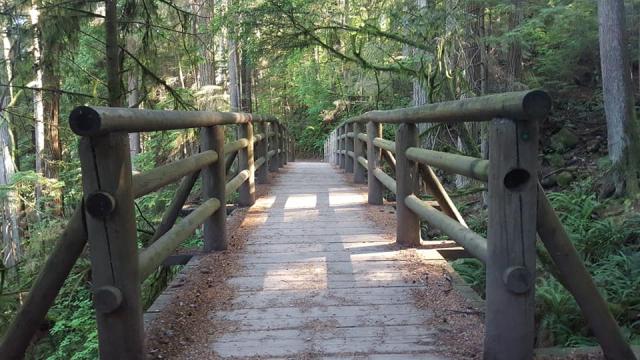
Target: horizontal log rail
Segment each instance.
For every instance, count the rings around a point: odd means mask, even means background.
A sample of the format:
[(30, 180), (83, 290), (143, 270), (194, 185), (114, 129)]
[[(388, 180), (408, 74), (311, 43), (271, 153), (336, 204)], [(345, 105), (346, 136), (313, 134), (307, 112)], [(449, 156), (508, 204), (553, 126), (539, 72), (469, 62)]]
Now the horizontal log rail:
[(489, 161), (482, 159), (466, 156), (418, 148), (409, 148), (406, 152), (407, 158), (420, 163), (438, 168), (449, 173), (461, 175), (477, 180), (487, 182), (488, 178)]
[[(636, 359), (612, 315), (540, 186), (536, 181), (538, 152), (537, 143), (538, 123), (546, 118), (550, 110), (551, 100), (545, 92), (535, 90), (492, 95), (401, 109), (368, 112), (345, 121), (330, 134), (325, 144), (326, 158), (349, 173), (354, 173), (354, 183), (362, 182), (367, 176), (369, 204), (382, 204), (384, 187), (396, 195), (397, 242), (409, 246), (420, 245), (420, 220), (440, 230), (486, 265), (486, 331), (484, 357), (499, 359), (531, 359), (533, 352), (534, 327), (535, 255), (535, 241), (537, 235), (551, 255), (558, 279), (575, 298), (608, 359)], [(489, 160), (419, 148), (416, 123), (459, 123), (489, 120)], [(487, 183), (489, 190), (489, 221), (487, 239), (470, 229), (431, 167)], [(382, 124), (397, 124), (396, 141), (382, 139)], [(422, 179), (429, 195), (435, 198), (438, 208), (417, 196), (420, 191), (418, 179)], [(395, 179), (380, 168), (383, 159), (395, 174)], [(344, 165), (352, 158), (356, 160), (352, 168)]]
[(348, 122), (356, 122), (365, 123), (370, 121), (381, 123), (456, 123), (482, 121), (489, 121), (496, 118), (507, 118), (515, 120), (537, 120), (546, 118), (551, 106), (551, 100), (547, 93), (537, 90), (530, 91), (514, 92), (464, 99), (394, 110), (371, 111), (348, 120)]
[(396, 180), (395, 180), (381, 169), (380, 168), (376, 168), (373, 173), (376, 178), (390, 191), (394, 194), (398, 193), (397, 192), (397, 187)]
[(215, 163), (218, 159), (218, 155), (215, 151), (209, 150), (150, 170), (144, 173), (133, 175), (132, 179), (134, 199), (150, 193), (176, 181), (189, 174), (199, 170), (208, 165)]
[(375, 139), (374, 137), (373, 143), (376, 147), (395, 153), (395, 142), (376, 137)]
[(420, 216), (420, 218), (441, 231), (453, 239), (467, 250), (472, 255), (484, 263), (486, 263), (488, 257), (487, 252), (487, 240), (437, 209), (428, 204), (428, 202), (422, 200), (414, 195), (409, 195), (405, 200), (406, 205), (413, 211)]
[(147, 248), (140, 253), (138, 262), (140, 277), (142, 281), (154, 273), (167, 257), (172, 254), (179, 245), (191, 236), (196, 229), (209, 217), (215, 212), (219, 211), (221, 203), (218, 199), (213, 198), (208, 200), (199, 206), (182, 220)]
[(186, 111), (172, 111), (139, 109), (80, 106), (74, 109), (70, 115), (69, 121), (71, 129), (79, 136), (94, 136), (101, 135), (111, 132), (142, 132), (183, 129), (223, 125), (244, 124), (254, 122), (277, 122), (277, 118), (270, 116), (265, 116), (246, 113), (230, 112)]
[[(140, 283), (157, 269), (199, 227), (203, 225), (204, 251), (223, 250), (226, 246), (226, 199), (237, 190), (240, 206), (249, 206), (255, 201), (254, 178), (259, 170), (263, 173), (258, 180), (266, 183), (265, 170), (278, 171), (293, 155), (295, 148), (289, 139), (287, 130), (275, 117), (241, 113), (189, 112), (90, 107), (75, 108), (69, 119), (72, 130), (81, 136), (80, 147), (84, 193), (83, 205), (77, 208), (32, 287), (22, 306), (9, 326), (0, 345), (1, 358), (18, 359), (22, 357), (86, 244), (90, 243), (93, 288), (101, 357), (107, 359), (142, 358), (144, 354)], [(132, 174), (126, 132), (136, 132), (181, 129), (199, 127), (201, 132), (200, 153), (163, 165), (142, 173)], [(180, 183), (147, 247), (138, 252), (133, 199), (153, 192), (181, 179)], [(178, 223), (177, 218), (198, 177), (202, 178), (202, 204)], [(240, 126), (238, 139), (225, 143), (223, 125)], [(228, 182), (224, 181), (235, 161), (239, 170)], [(260, 126), (261, 133), (253, 135), (253, 126)]]

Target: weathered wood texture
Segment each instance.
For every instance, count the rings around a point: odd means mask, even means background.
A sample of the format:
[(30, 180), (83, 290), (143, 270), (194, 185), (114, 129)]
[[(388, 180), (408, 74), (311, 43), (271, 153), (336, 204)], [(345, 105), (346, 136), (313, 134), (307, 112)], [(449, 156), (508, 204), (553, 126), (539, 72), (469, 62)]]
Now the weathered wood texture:
[(87, 237), (83, 219), (85, 210), (81, 207), (77, 207), (65, 230), (58, 239), (54, 248), (33, 285), (24, 303), (7, 329), (0, 345), (0, 352), (3, 358), (14, 360), (22, 359), (24, 354), (34, 335), (40, 328), (48, 310), (54, 301), (72, 268), (85, 246)]
[[(235, 291), (228, 308), (210, 313), (210, 318), (228, 325), (225, 332), (213, 338), (209, 346), (216, 358), (276, 358), (299, 359), (313, 353), (319, 358), (354, 358), (385, 359), (442, 359), (435, 351), (435, 331), (424, 324), (432, 316), (429, 311), (418, 309), (412, 302), (411, 290), (424, 285), (406, 280), (405, 258), (380, 228), (367, 217), (366, 190), (345, 183), (327, 163), (295, 162), (285, 168), (270, 190), (270, 195), (257, 199), (241, 226), (251, 228), (240, 256), (240, 268), (227, 282)], [(443, 261), (434, 251), (417, 250), (438, 260)]]
[(263, 123), (259, 125), (262, 133), (264, 136), (262, 140), (256, 144), (256, 149), (257, 157), (264, 157), (266, 166), (262, 166), (256, 170), (256, 180), (258, 184), (267, 184), (269, 180), (268, 177), (268, 165), (270, 161), (268, 157), (269, 143), (269, 139), (267, 135), (268, 131), (268, 123)]
[(548, 200), (542, 188), (538, 183), (538, 198), (537, 231), (555, 264), (558, 277), (563, 284), (574, 296), (599, 343), (607, 359), (617, 360), (630, 359), (637, 359), (609, 310), (607, 302), (603, 299), (563, 226)]
[(238, 158), (238, 167), (239, 171), (245, 170), (249, 170), (249, 176), (246, 182), (245, 182), (240, 186), (239, 191), (238, 205), (243, 206), (251, 206), (255, 201), (255, 174), (254, 153), (253, 130), (253, 124), (251, 123), (243, 124), (238, 126), (238, 138), (247, 138), (249, 141), (247, 147), (239, 151)]
[[(345, 171), (348, 173), (353, 173), (354, 171), (354, 162), (355, 162), (353, 157), (347, 155), (345, 158)], [(345, 148), (348, 154), (349, 152), (353, 153), (354, 151), (354, 147), (353, 138), (349, 138), (347, 135), (344, 140), (345, 142)], [(353, 132), (352, 124), (345, 124), (345, 131), (349, 132)]]
[(157, 227), (150, 241), (151, 244), (171, 229), (171, 228), (175, 223), (183, 206), (188, 198), (189, 195), (200, 174), (200, 170), (184, 177), (179, 186), (176, 190), (173, 198), (164, 214), (160, 223)]
[(490, 145), (488, 245), (488, 257), (486, 265), (486, 302), (485, 359), (507, 360), (516, 359), (531, 359), (533, 355), (533, 344), (535, 336), (534, 316), (535, 308), (534, 290), (536, 255), (535, 249), (536, 235), (537, 184), (535, 180), (537, 172), (538, 140), (537, 122), (515, 121), (507, 119), (496, 119), (491, 122), (489, 137)]
[(366, 157), (366, 152), (365, 143), (359, 138), (359, 134), (363, 134), (365, 130), (364, 125), (358, 123), (354, 123), (353, 126), (354, 137), (353, 140), (353, 150), (355, 155), (354, 172), (354, 182), (357, 184), (362, 184), (366, 182), (366, 167), (363, 166), (356, 160), (360, 157)]
[(379, 165), (381, 158), (381, 154), (380, 149), (375, 147), (373, 143), (374, 138), (382, 136), (382, 125), (377, 123), (369, 122), (367, 125), (367, 161), (368, 167), (367, 171), (368, 189), (368, 203), (374, 205), (381, 205), (383, 202), (383, 186), (376, 176), (373, 176), (375, 170)]
[(418, 186), (418, 167), (416, 162), (409, 160), (406, 156), (406, 148), (417, 146), (418, 142), (418, 130), (416, 124), (400, 124), (396, 132), (395, 152), (396, 154), (396, 187), (397, 191), (396, 196), (396, 216), (397, 214), (396, 234), (397, 242), (403, 245), (410, 246), (419, 246), (421, 238), (420, 233), (420, 220), (416, 213), (407, 207), (404, 200), (409, 196), (413, 195)]
[(269, 123), (268, 126), (269, 131), (268, 134), (272, 134), (268, 138), (269, 153), (273, 152), (269, 160), (269, 172), (277, 172), (279, 167), (277, 155), (278, 144), (277, 133), (277, 127), (276, 129), (277, 124), (273, 123)]
[[(92, 271), (92, 289), (94, 293), (94, 303), (97, 307), (101, 300), (102, 289), (120, 293), (124, 301), (111, 311), (96, 311), (98, 330), (100, 356), (104, 359), (143, 359), (143, 331), (139, 276), (137, 263), (138, 255), (136, 236), (136, 223), (134, 210), (128, 135), (124, 133), (116, 133), (98, 137), (81, 139), (79, 152), (81, 159), (86, 223)], [(90, 211), (93, 194), (98, 192), (108, 193), (115, 201), (115, 208), (98, 216), (94, 211)]]
[[(206, 200), (213, 198), (218, 199), (221, 204), (226, 204), (226, 194), (225, 189), (226, 181), (226, 174), (225, 163), (221, 161), (217, 161), (201, 170), (202, 180), (203, 195)], [(216, 211), (204, 222), (203, 239), (204, 244), (202, 249), (206, 252), (210, 251), (225, 250), (227, 246), (226, 211)], [(201, 128), (201, 151), (213, 150), (219, 153), (223, 153), (224, 141), (224, 126), (214, 126), (210, 127)]]
[(418, 168), (421, 176), (427, 187), (431, 195), (436, 199), (444, 213), (456, 220), (465, 227), (468, 227), (465, 221), (443, 186), (430, 166), (422, 164), (419, 164)]

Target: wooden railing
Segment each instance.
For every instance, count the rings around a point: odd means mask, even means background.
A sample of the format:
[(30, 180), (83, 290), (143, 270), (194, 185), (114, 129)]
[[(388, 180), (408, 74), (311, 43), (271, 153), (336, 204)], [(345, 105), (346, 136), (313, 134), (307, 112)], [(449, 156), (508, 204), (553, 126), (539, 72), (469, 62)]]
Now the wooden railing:
[[(203, 252), (227, 249), (226, 218), (226, 200), (234, 192), (239, 191), (238, 205), (249, 206), (255, 202), (255, 182), (268, 183), (268, 171), (275, 172), (293, 158), (294, 147), (285, 127), (274, 117), (239, 113), (158, 111), (117, 108), (81, 107), (75, 109), (70, 116), (70, 126), (75, 133), (81, 136), (79, 150), (81, 161), (84, 197), (37, 278), (25, 302), (8, 329), (0, 345), (0, 359), (21, 359), (73, 266), (88, 242), (92, 274), (92, 289), (98, 329), (100, 357), (104, 359), (144, 359), (143, 309), (140, 299), (140, 283), (159, 268), (168, 256), (199, 227), (203, 225)], [(200, 128), (200, 153), (139, 174), (132, 175), (128, 137), (129, 132)], [(180, 184), (147, 248), (138, 249), (134, 200), (181, 179)], [(176, 224), (179, 213), (198, 177), (202, 176), (202, 204)], [(225, 144), (224, 125), (237, 125), (237, 140)], [(226, 177), (237, 157), (238, 171)], [(254, 134), (254, 127), (261, 133)]]
[[(344, 122), (331, 133), (325, 144), (325, 159), (354, 175), (355, 183), (368, 183), (368, 203), (382, 205), (384, 188), (396, 194), (397, 242), (407, 246), (420, 246), (420, 222), (424, 221), (443, 232), (486, 265), (486, 300), (484, 358), (512, 360), (533, 358), (535, 331), (535, 315), (536, 239), (540, 238), (552, 258), (558, 278), (576, 300), (608, 359), (636, 359), (619, 328), (537, 180), (538, 164), (538, 123), (547, 117), (552, 103), (549, 96), (540, 90), (500, 94), (395, 110), (369, 112)], [(417, 123), (455, 123), (489, 121), (489, 160), (429, 150), (420, 147)], [(488, 239), (469, 229), (431, 167), (488, 183)], [(418, 197), (420, 176), (439, 205), (441, 211)], [(382, 123), (398, 125), (394, 142), (382, 138)], [(384, 159), (395, 172), (395, 179), (380, 168)]]

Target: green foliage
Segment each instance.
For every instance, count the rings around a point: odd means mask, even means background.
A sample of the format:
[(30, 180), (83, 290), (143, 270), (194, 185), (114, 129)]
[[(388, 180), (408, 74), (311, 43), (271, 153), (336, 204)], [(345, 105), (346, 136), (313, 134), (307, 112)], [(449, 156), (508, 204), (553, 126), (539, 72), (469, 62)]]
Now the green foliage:
[[(640, 269), (640, 216), (633, 213), (618, 219), (600, 218), (599, 213), (605, 211), (607, 206), (615, 206), (615, 203), (599, 201), (590, 189), (594, 186), (589, 181), (577, 182), (570, 191), (552, 193), (548, 195), (572, 241), (583, 259), (601, 293), (609, 304), (609, 308), (631, 342), (636, 344), (640, 343)], [(539, 245), (538, 277), (536, 284), (536, 317), (538, 329), (538, 346), (574, 346), (595, 345), (595, 340), (575, 301), (571, 295), (552, 274), (554, 270), (547, 252)], [(476, 259), (463, 259), (454, 261), (452, 265), (470, 285), (484, 297), (485, 267)], [(476, 225), (470, 225), (476, 230)]]

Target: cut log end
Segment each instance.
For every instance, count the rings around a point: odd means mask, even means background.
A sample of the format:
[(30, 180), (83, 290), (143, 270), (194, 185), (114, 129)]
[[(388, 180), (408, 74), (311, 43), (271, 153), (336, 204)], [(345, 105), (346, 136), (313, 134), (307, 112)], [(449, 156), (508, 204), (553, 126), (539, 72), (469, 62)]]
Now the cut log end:
[(523, 110), (529, 119), (534, 120), (540, 120), (545, 119), (548, 115), (551, 109), (552, 102), (550, 97), (547, 92), (540, 90), (533, 90), (525, 95), (522, 101)]
[(75, 134), (82, 136), (87, 136), (96, 135), (99, 131), (101, 127), (101, 118), (99, 113), (93, 108), (86, 106), (79, 106), (72, 111), (69, 117), (69, 123), (70, 127)]

